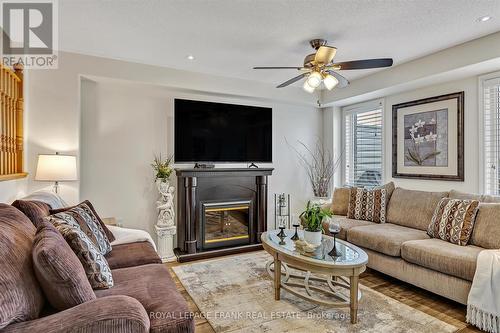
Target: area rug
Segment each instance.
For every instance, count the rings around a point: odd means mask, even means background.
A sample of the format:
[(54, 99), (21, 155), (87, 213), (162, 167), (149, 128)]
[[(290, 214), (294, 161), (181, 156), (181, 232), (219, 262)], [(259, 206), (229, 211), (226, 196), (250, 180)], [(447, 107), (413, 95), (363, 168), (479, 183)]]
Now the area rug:
[(173, 270), (202, 313), (216, 332), (306, 332), (310, 333), (317, 332), (333, 333), (342, 332), (384, 333), (389, 332), (413, 332), (417, 333), (455, 332), (457, 328), (362, 285), (359, 286), (363, 295), (359, 303), (358, 324), (350, 324), (349, 309), (334, 309), (312, 303), (295, 296), (284, 290), (281, 291), (281, 301), (274, 301), (273, 281), (266, 271), (266, 262), (272, 258), (265, 252), (261, 251), (242, 255), (173, 267)]

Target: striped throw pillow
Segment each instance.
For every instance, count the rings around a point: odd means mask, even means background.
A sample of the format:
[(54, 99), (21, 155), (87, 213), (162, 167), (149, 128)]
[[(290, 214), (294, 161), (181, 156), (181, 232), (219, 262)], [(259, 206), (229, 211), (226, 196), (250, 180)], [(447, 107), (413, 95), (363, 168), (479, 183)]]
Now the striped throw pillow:
[(386, 189), (378, 189), (368, 190), (366, 189), (353, 187), (350, 190), (348, 213), (348, 218), (360, 220), (364, 220), (379, 223), (386, 223), (386, 203), (387, 193)]
[(471, 236), (480, 202), (476, 200), (467, 200), (444, 198), (441, 200), (436, 208), (427, 232), (430, 237), (444, 240), (457, 245), (466, 246)]

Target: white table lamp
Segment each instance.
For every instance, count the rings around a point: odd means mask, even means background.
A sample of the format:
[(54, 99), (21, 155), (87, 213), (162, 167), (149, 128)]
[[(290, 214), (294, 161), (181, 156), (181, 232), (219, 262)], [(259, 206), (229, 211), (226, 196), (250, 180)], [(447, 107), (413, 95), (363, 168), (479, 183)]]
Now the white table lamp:
[(53, 155), (43, 154), (38, 155), (38, 161), (35, 180), (40, 181), (55, 181), (54, 188), (55, 193), (58, 193), (58, 183), (62, 181), (74, 181), (78, 180), (77, 173), (76, 156), (68, 155), (61, 155), (57, 153)]

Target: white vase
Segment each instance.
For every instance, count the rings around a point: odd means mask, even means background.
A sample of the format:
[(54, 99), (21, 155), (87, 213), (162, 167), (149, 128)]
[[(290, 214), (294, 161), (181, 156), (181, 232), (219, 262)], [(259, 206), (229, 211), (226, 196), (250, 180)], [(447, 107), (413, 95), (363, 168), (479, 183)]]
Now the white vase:
[(311, 204), (316, 204), (322, 206), (331, 202), (331, 197), (319, 197), (315, 196), (310, 200)]
[(304, 231), (304, 240), (308, 243), (312, 245), (319, 245), (321, 244), (322, 236), (322, 232), (320, 231), (312, 232), (305, 230)]

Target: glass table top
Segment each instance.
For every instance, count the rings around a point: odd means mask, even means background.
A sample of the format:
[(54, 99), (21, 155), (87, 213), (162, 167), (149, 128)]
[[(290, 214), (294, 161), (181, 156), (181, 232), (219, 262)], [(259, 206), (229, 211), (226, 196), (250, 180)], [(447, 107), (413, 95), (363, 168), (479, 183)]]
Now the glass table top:
[(355, 264), (361, 260), (364, 261), (365, 253), (359, 253), (364, 251), (345, 241), (337, 239), (335, 245), (338, 256), (332, 256), (328, 254), (332, 249), (334, 245), (334, 238), (326, 235), (322, 235), (322, 244), (316, 247), (308, 246), (304, 242), (304, 230), (298, 230), (300, 241), (294, 241), (290, 238), (294, 235), (294, 230), (284, 230), (286, 237), (282, 238), (278, 237), (279, 230), (271, 230), (266, 233), (267, 243), (271, 243), (274, 247), (296, 255), (300, 255), (305, 257), (335, 264)]

